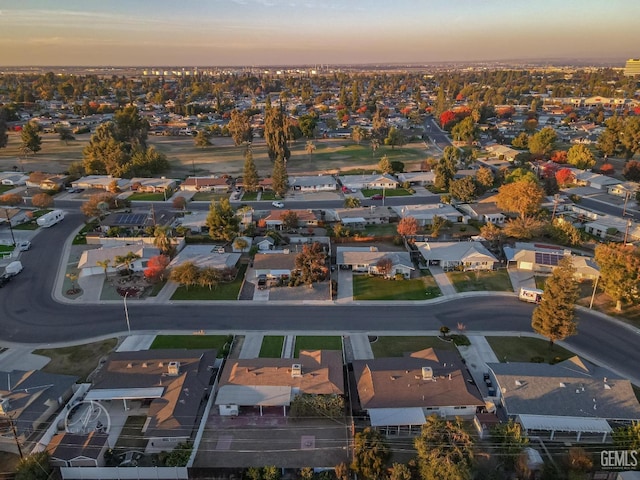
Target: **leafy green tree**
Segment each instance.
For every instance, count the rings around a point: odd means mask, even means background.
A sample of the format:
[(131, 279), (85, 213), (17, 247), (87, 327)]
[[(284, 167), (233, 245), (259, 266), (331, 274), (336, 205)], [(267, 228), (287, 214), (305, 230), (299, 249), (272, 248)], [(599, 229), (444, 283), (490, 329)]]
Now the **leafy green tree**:
[(169, 279), (184, 286), (188, 289), (190, 286), (197, 285), (199, 280), (199, 270), (197, 266), (192, 262), (188, 261), (183, 263), (179, 265), (174, 266), (171, 270)]
[(453, 139), (457, 141), (464, 142), (469, 146), (478, 136), (478, 131), (474, 121), (472, 117), (468, 116), (454, 126), (451, 131)]
[(522, 433), (521, 425), (511, 419), (506, 423), (500, 424), (495, 427), (492, 432), (492, 438), (495, 442), (497, 451), (502, 462), (508, 470), (513, 470), (519, 456), (528, 443), (528, 438)]
[(633, 181), (637, 182), (640, 181), (640, 161), (631, 160), (626, 162), (622, 173), (626, 180)]
[(59, 139), (64, 142), (68, 145), (68, 142), (71, 141), (75, 140), (75, 138), (70, 129), (66, 127), (57, 127), (56, 130), (59, 136)]
[(386, 463), (390, 456), (390, 451), (381, 434), (376, 430), (367, 427), (361, 432), (356, 433), (354, 437), (353, 458), (351, 469), (357, 474), (365, 479), (372, 480), (376, 480), (383, 477)]
[(154, 246), (160, 250), (162, 254), (172, 257), (175, 252), (175, 247), (171, 239), (171, 235), (172, 231), (170, 227), (166, 226), (161, 226), (159, 225), (154, 228), (153, 237), (154, 235)]
[(637, 304), (640, 300), (640, 249), (632, 245), (624, 245), (609, 243), (598, 245), (595, 250), (595, 260), (600, 270), (600, 281), (605, 291), (616, 303), (616, 311), (622, 311), (622, 302)]
[(579, 169), (585, 170), (590, 169), (596, 164), (596, 159), (590, 149), (586, 145), (578, 144), (573, 146), (568, 150), (567, 155), (567, 162), (572, 165)]
[(529, 135), (525, 132), (521, 132), (511, 143), (514, 148), (524, 150), (528, 149), (529, 137)]
[(494, 246), (498, 246), (504, 239), (505, 235), (502, 229), (493, 223), (489, 222), (484, 225), (480, 228), (480, 235), (485, 239), (493, 244)]
[(544, 191), (538, 184), (527, 180), (520, 180), (503, 185), (496, 196), (496, 205), (504, 211), (516, 213), (523, 219), (528, 216), (538, 213), (544, 197)]
[(188, 442), (181, 442), (170, 452), (167, 455), (164, 460), (164, 465), (168, 467), (181, 467), (186, 466), (188, 462), (192, 452), (192, 444)]
[(277, 467), (272, 465), (273, 466), (265, 466), (263, 469), (262, 476), (263, 480), (280, 480), (281, 474), (281, 469)]
[(358, 145), (362, 142), (361, 141), (366, 139), (367, 137), (367, 132), (362, 127), (358, 126), (354, 126), (351, 133), (352, 138)]
[(50, 455), (45, 451), (34, 453), (21, 459), (16, 468), (15, 473), (15, 480), (47, 480), (53, 472), (49, 462)]
[(535, 309), (532, 316), (532, 327), (535, 332), (549, 339), (551, 348), (555, 342), (576, 334), (577, 328), (575, 309), (575, 305), (579, 297), (579, 289), (575, 277), (575, 271), (571, 257), (567, 256), (561, 259), (550, 277), (545, 281), (544, 294), (540, 303)]
[(288, 189), (288, 176), (284, 157), (278, 156), (274, 163), (272, 175), (272, 187), (275, 193), (280, 197), (284, 197)]
[(392, 173), (393, 169), (391, 163), (386, 155), (382, 157), (378, 163), (377, 168), (382, 172), (380, 173), (388, 174)]
[(128, 145), (130, 150), (137, 148), (145, 151), (147, 146), (146, 142), (149, 128), (149, 124), (139, 113), (137, 107), (133, 106), (128, 106), (115, 112), (114, 118), (115, 130), (116, 134), (115, 139)]
[(528, 145), (529, 150), (532, 155), (542, 157), (548, 156), (555, 148), (555, 144), (557, 140), (557, 135), (555, 131), (552, 127), (546, 127), (534, 134), (529, 138)]
[(581, 244), (583, 240), (582, 232), (572, 224), (572, 223), (561, 218), (555, 218), (549, 226), (549, 233), (554, 240), (558, 243), (565, 245), (577, 246)]
[(315, 146), (314, 142), (309, 140), (309, 141), (306, 142), (305, 149), (306, 152), (309, 157), (310, 159), (311, 157), (311, 156), (316, 149), (316, 144)]
[(355, 197), (346, 197), (344, 203), (344, 207), (347, 208), (357, 208), (361, 206), (361, 200)]
[(433, 238), (437, 238), (441, 230), (450, 226), (451, 222), (444, 217), (439, 216), (435, 215), (432, 219), (430, 226), (429, 225), (430, 231), (430, 236)]
[(321, 244), (317, 242), (303, 245), (302, 251), (296, 255), (295, 262), (296, 269), (299, 271), (302, 282), (306, 283), (309, 287), (313, 287), (313, 283), (321, 281), (325, 279), (327, 274), (327, 268), (325, 264), (326, 254)]
[(247, 148), (245, 152), (245, 158), (243, 170), (243, 187), (246, 192), (254, 192), (258, 190), (259, 186), (259, 179), (258, 174), (255, 163), (253, 157), (251, 148)]
[(199, 269), (198, 276), (198, 284), (203, 287), (207, 287), (211, 290), (219, 284), (221, 275), (220, 276), (220, 271), (210, 266)]
[(452, 197), (462, 202), (470, 202), (477, 197), (477, 187), (473, 177), (468, 176), (458, 180), (453, 180), (450, 184), (449, 191)]
[(41, 150), (41, 138), (39, 134), (39, 128), (36, 122), (31, 121), (25, 124), (21, 132), (22, 149), (26, 152), (35, 154)]
[(349, 467), (346, 463), (342, 462), (334, 467), (334, 472), (337, 480), (349, 480), (350, 478)]
[(406, 140), (402, 132), (395, 127), (391, 127), (388, 132), (387, 136), (384, 140), (385, 145), (391, 146), (392, 150), (397, 146), (401, 146), (405, 144)]
[(408, 465), (400, 463), (394, 462), (390, 470), (389, 480), (412, 480), (413, 474)]
[(214, 200), (211, 202), (206, 222), (209, 229), (209, 236), (214, 240), (221, 240), (229, 242), (238, 235), (239, 229), (239, 220), (231, 206), (228, 198), (224, 198), (218, 202)]
[(504, 179), (504, 183), (512, 183), (524, 180), (529, 181), (534, 183), (538, 183), (538, 179), (535, 173), (531, 170), (522, 166), (511, 171), (506, 175)]
[(457, 162), (460, 158), (460, 154), (458, 149), (454, 147), (446, 147), (443, 153), (443, 157), (439, 161), (434, 170), (435, 175), (434, 186), (439, 189), (444, 191), (448, 191), (451, 182), (454, 178), (457, 168)]
[(250, 118), (243, 112), (242, 112), (235, 109), (231, 111), (230, 118), (227, 126), (230, 134), (236, 146), (240, 145), (247, 142), (251, 142), (253, 135)]
[(101, 175), (110, 174), (117, 176), (130, 159), (125, 143), (116, 139), (115, 123), (111, 122), (107, 122), (98, 126), (91, 137), (88, 145), (83, 148), (83, 166), (87, 175), (96, 174)]
[(272, 161), (276, 162), (278, 158), (282, 158), (283, 162), (287, 161), (290, 157), (290, 150), (288, 146), (285, 124), (285, 118), (281, 108), (272, 106), (269, 99), (265, 108), (264, 137), (267, 147), (269, 157)]
[(205, 148), (212, 145), (209, 134), (203, 129), (199, 129), (201, 130), (198, 130), (196, 135), (194, 138), (194, 142), (196, 146), (201, 148)]
[(420, 476), (424, 479), (467, 480), (471, 479), (471, 472), (474, 456), (474, 447), (472, 438), (463, 426), (462, 421), (458, 418), (452, 421), (446, 421), (432, 415), (426, 419), (426, 423), (423, 425), (420, 436), (414, 439), (414, 443), (417, 453)]
[(303, 115), (299, 117), (298, 122), (299, 127), (301, 132), (306, 138), (310, 138), (314, 137), (315, 130), (317, 126), (318, 119), (316, 115), (306, 114), (308, 115)]
[(133, 272), (131, 268), (136, 259), (141, 259), (140, 255), (130, 251), (126, 254), (117, 256), (114, 259), (114, 263), (119, 266), (124, 266), (126, 271), (130, 274)]
[(634, 421), (629, 425), (617, 428), (613, 431), (612, 436), (613, 441), (616, 448), (624, 450), (640, 450), (640, 422)]

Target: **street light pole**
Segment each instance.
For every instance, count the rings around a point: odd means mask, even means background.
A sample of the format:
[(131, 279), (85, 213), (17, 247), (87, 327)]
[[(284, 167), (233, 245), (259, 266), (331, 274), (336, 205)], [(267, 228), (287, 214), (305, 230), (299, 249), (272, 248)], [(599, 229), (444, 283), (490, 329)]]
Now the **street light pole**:
[(594, 283), (594, 287), (590, 302), (589, 309), (592, 309), (596, 293), (598, 283), (600, 276), (601, 275), (598, 275)]
[(126, 291), (124, 297), (124, 308), (126, 321), (129, 335), (131, 334), (131, 330), (130, 325), (128, 310), (126, 300), (128, 295), (128, 291)]
[(628, 218), (624, 238), (624, 242), (623, 242), (626, 246), (628, 237), (629, 230), (632, 224), (632, 218)]

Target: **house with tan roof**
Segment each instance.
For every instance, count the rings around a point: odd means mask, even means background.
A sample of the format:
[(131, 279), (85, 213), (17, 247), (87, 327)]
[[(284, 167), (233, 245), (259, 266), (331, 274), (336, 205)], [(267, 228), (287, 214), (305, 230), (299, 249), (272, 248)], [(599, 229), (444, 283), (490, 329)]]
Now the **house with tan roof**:
[(384, 431), (395, 430), (417, 431), (425, 422), (427, 416), (434, 415), (445, 417), (459, 416), (471, 418), (485, 403), (477, 387), (472, 381), (471, 376), (457, 353), (430, 348), (399, 357), (359, 360), (353, 362), (359, 405), (360, 409), (368, 414), (372, 426)]
[(201, 191), (219, 193), (227, 193), (230, 189), (230, 180), (227, 178), (223, 178), (214, 176), (200, 177), (194, 176), (196, 177), (189, 177), (180, 185), (180, 189), (184, 191), (191, 191), (196, 192)]
[(253, 264), (256, 276), (265, 275), (269, 278), (289, 278), (296, 269), (295, 262), (296, 255), (288, 250), (284, 251), (263, 251), (255, 255), (253, 262)]
[(287, 413), (287, 408), (298, 394), (323, 395), (344, 395), (344, 385), (342, 351), (315, 350), (314, 351), (301, 351), (298, 358), (291, 359), (281, 358), (236, 359), (227, 361), (220, 377), (215, 403), (219, 408), (220, 415), (240, 415), (245, 408), (251, 410), (258, 409), (261, 416), (265, 408), (272, 407), (281, 408), (284, 417)]
[[(377, 247), (371, 246), (369, 247), (337, 247), (336, 252), (336, 263), (339, 268), (345, 268), (350, 269), (355, 272), (367, 273), (373, 275), (383, 275), (389, 278), (394, 277), (399, 274), (408, 279), (415, 269), (411, 260), (409, 253), (400, 251), (388, 252), (378, 251)], [(388, 260), (391, 265), (388, 272), (380, 272), (380, 263), (384, 260)]]
[(277, 209), (275, 210), (271, 210), (268, 216), (264, 218), (267, 228), (278, 230), (282, 230), (284, 225), (283, 218), (284, 216), (292, 212), (296, 215), (298, 222), (298, 227), (317, 227), (319, 222), (319, 217), (313, 210), (287, 210)]
[(415, 244), (424, 260), (427, 265), (438, 265), (447, 270), (462, 268), (464, 270), (493, 270), (498, 260), (481, 242), (475, 241), (469, 241), (467, 242), (416, 242)]
[(573, 265), (576, 270), (575, 279), (596, 279), (599, 275), (599, 269), (593, 258), (578, 254), (566, 248), (559, 246), (550, 244), (538, 243), (516, 242), (514, 246), (505, 246), (504, 250), (508, 266), (515, 266), (517, 269), (545, 273), (551, 273), (555, 269), (562, 258), (566, 257), (570, 257)]
[(84, 277), (89, 275), (104, 274), (104, 268), (97, 263), (108, 262), (107, 273), (113, 273), (122, 268), (123, 265), (117, 262), (115, 258), (125, 256), (132, 253), (138, 256), (131, 264), (130, 269), (133, 271), (140, 271), (145, 270), (148, 260), (152, 257), (160, 254), (160, 250), (156, 248), (143, 245), (123, 245), (125, 246), (108, 247), (104, 247), (97, 249), (86, 250), (82, 252), (78, 265), (80, 272), (80, 276)]

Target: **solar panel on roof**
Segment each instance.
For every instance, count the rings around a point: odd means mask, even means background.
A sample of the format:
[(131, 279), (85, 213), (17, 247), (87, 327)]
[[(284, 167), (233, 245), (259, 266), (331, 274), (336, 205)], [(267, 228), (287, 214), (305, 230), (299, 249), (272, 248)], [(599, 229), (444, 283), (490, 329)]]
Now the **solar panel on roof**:
[(535, 260), (536, 264), (540, 265), (557, 266), (559, 261), (563, 256), (563, 255), (552, 253), (535, 252)]
[(145, 214), (120, 214), (116, 219), (116, 223), (123, 225), (138, 225), (142, 224), (146, 221), (147, 215)]

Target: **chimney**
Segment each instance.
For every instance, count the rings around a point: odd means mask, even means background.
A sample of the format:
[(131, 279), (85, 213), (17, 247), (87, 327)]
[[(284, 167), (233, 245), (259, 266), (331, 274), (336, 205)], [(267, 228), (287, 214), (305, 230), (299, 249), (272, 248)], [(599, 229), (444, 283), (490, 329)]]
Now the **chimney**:
[(431, 367), (422, 367), (422, 379), (425, 380), (433, 380), (433, 371)]
[(291, 374), (292, 378), (297, 378), (302, 376), (302, 365), (300, 364), (292, 364), (291, 370)]
[(170, 361), (168, 365), (168, 369), (167, 374), (170, 376), (175, 376), (179, 375), (180, 367), (180, 362), (176, 361)]

